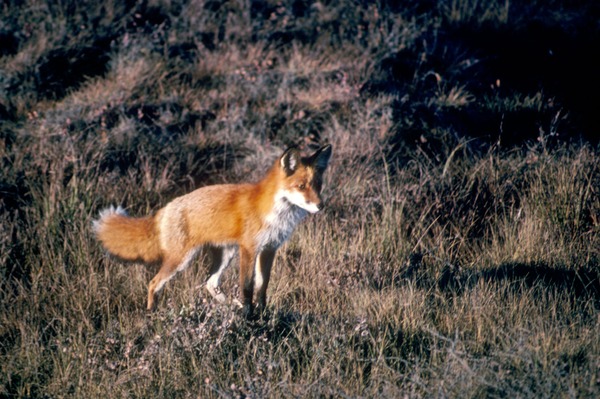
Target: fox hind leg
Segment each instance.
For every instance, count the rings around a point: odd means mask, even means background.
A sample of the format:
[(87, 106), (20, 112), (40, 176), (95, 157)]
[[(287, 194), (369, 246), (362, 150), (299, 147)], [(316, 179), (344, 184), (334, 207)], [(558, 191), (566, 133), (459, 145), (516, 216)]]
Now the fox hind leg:
[(150, 282), (148, 288), (148, 297), (147, 310), (155, 310), (157, 298), (159, 293), (167, 282), (173, 278), (177, 273), (186, 269), (193, 259), (197, 251), (198, 250), (194, 249), (189, 251), (183, 259), (177, 258), (165, 258), (160, 269), (153, 279)]
[(175, 275), (177, 268), (177, 262), (170, 262), (164, 261), (159, 271), (150, 282), (148, 288), (148, 296), (147, 309), (150, 311), (155, 309), (158, 296), (159, 293), (167, 282)]
[(226, 302), (226, 297), (219, 287), (221, 277), (223, 272), (229, 265), (235, 254), (235, 246), (226, 246), (224, 247), (210, 247), (209, 251), (212, 258), (212, 262), (210, 270), (210, 276), (206, 283), (206, 288), (209, 292), (218, 302), (222, 303)]

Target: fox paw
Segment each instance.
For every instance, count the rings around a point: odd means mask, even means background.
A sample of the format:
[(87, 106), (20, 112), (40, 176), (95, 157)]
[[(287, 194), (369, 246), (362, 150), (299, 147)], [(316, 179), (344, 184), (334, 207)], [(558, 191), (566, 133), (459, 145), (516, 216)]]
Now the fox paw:
[(232, 302), (233, 304), (241, 309), (245, 307), (244, 306), (238, 299), (233, 299)]
[(214, 299), (218, 301), (220, 303), (225, 303), (226, 301), (226, 297), (219, 287), (214, 287), (208, 284), (207, 283), (206, 288)]

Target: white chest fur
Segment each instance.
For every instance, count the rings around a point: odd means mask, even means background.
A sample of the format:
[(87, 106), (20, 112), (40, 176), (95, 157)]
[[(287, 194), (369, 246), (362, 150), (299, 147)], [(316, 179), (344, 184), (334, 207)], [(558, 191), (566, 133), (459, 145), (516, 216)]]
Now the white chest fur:
[(282, 245), (290, 236), (299, 222), (309, 213), (307, 211), (291, 203), (282, 195), (278, 195), (275, 199), (275, 203), (271, 212), (266, 216), (263, 229), (259, 233), (257, 237), (258, 249), (268, 247), (275, 249)]

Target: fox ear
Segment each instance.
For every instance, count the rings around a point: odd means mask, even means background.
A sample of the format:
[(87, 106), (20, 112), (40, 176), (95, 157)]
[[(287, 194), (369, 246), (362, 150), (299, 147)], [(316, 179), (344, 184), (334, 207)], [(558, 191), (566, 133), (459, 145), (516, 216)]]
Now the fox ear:
[(332, 154), (332, 146), (328, 144), (322, 147), (315, 152), (312, 157), (312, 163), (315, 168), (320, 172), (324, 172), (328, 165), (330, 158)]
[(287, 149), (281, 157), (280, 162), (282, 168), (288, 176), (294, 173), (298, 166), (300, 162), (300, 154), (297, 149), (292, 147)]

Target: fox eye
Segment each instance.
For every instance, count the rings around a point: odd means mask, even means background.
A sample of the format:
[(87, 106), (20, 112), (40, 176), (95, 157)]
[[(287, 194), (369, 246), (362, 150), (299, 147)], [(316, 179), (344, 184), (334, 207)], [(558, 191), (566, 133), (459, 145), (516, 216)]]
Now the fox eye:
[(303, 183), (302, 183), (298, 185), (298, 189), (300, 190), (304, 190), (306, 187), (307, 186)]

